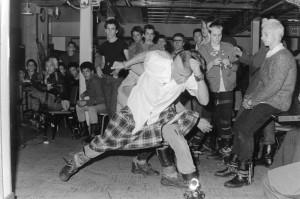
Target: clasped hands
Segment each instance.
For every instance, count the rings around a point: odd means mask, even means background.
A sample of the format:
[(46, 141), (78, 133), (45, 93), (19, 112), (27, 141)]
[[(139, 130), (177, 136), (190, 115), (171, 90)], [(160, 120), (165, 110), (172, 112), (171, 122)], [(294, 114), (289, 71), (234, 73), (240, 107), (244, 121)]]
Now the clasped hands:
[(224, 69), (231, 68), (230, 66), (231, 66), (229, 59), (223, 59), (219, 57), (214, 60), (214, 65), (219, 66), (221, 68), (226, 68)]
[(254, 105), (253, 107), (252, 100), (250, 99), (244, 99), (242, 105), (245, 109), (253, 109)]

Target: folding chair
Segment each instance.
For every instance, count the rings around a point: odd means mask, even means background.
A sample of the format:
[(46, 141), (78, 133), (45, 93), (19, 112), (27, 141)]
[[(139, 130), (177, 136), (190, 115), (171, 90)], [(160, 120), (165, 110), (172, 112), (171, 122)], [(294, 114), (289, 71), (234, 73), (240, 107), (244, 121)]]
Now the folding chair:
[[(48, 144), (49, 142), (47, 138), (47, 131), (49, 123), (53, 130), (52, 135), (52, 139), (54, 142), (56, 134), (57, 130), (58, 132), (58, 127), (59, 119), (58, 121), (59, 116), (64, 116), (65, 127), (66, 125), (66, 116), (70, 116), (67, 118), (70, 120), (74, 120), (74, 118), (77, 118), (75, 110), (75, 108), (77, 100), (77, 96), (79, 91), (79, 87), (77, 86), (73, 86), (70, 97), (70, 107), (68, 111), (63, 111), (65, 110), (59, 111), (49, 111), (47, 112), (49, 120), (51, 121), (49, 121), (45, 123), (44, 132), (44, 144)], [(73, 127), (71, 127), (72, 133), (72, 139), (74, 136), (74, 131)]]

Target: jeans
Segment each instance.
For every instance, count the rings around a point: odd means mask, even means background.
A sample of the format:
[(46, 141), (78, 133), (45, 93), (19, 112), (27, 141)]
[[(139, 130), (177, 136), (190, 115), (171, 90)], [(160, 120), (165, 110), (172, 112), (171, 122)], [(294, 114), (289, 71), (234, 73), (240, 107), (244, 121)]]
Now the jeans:
[(232, 138), (232, 131), (231, 126), (232, 118), (233, 98), (233, 91), (229, 91), (227, 92), (213, 93), (213, 98), (215, 102), (215, 109), (213, 115), (213, 120), (216, 125), (217, 129), (217, 137), (220, 138), (224, 139), (228, 139)]
[(105, 101), (106, 109), (110, 118), (116, 111), (117, 105), (117, 101), (118, 89), (121, 84), (123, 80), (123, 78), (114, 78), (111, 76), (106, 75), (104, 80), (104, 84), (102, 86), (104, 93), (104, 97)]
[(240, 161), (247, 161), (252, 160), (252, 158), (254, 147), (254, 133), (269, 119), (271, 115), (275, 113), (280, 112), (279, 110), (267, 104), (259, 104), (252, 109), (245, 109), (239, 116), (235, 123), (233, 128), (234, 136), (233, 153), (239, 156)]
[(275, 144), (275, 122), (274, 120), (270, 120), (266, 125), (263, 130), (263, 137), (264, 135), (263, 144), (266, 145), (270, 145)]
[(98, 112), (101, 113), (106, 112), (106, 109), (105, 104), (97, 104), (99, 105), (89, 106), (85, 106), (81, 107), (77, 105), (76, 106), (76, 112), (79, 122), (82, 122), (86, 120), (85, 110), (86, 111), (87, 111), (89, 116), (89, 120), (90, 124), (94, 124), (98, 123)]
[[(275, 144), (275, 124), (274, 120), (270, 119), (269, 120), (269, 121), (263, 125), (262, 129), (263, 133), (263, 144), (266, 145), (270, 145)], [(244, 110), (245, 110), (243, 106), (242, 105), (238, 112), (236, 117), (236, 121), (238, 118)]]

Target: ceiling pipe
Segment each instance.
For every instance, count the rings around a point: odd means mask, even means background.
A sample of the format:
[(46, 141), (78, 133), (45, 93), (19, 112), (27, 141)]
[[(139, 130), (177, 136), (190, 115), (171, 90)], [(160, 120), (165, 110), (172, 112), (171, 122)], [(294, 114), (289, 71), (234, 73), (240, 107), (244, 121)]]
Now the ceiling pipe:
[(259, 13), (261, 15), (262, 15), (273, 9), (274, 9), (284, 3), (285, 2), (281, 1), (276, 4), (266, 9)]

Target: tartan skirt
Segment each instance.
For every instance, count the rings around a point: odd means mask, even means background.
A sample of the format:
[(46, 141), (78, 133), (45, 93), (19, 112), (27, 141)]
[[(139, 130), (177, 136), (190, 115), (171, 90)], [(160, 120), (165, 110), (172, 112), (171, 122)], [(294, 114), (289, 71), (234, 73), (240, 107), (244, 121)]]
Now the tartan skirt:
[[(98, 152), (103, 152), (111, 150), (132, 150), (155, 147), (161, 145), (163, 141), (162, 132), (162, 127), (171, 120), (178, 114), (173, 106), (170, 106), (163, 111), (160, 115), (158, 121), (150, 125), (146, 125), (140, 130), (134, 134), (131, 133), (135, 127), (135, 122), (132, 114), (128, 106), (124, 107), (121, 111), (114, 114), (110, 120), (108, 125), (103, 135), (99, 135), (93, 139), (89, 146), (92, 149)], [(187, 110), (182, 113), (177, 119), (173, 121), (173, 124), (176, 123), (179, 125), (180, 131), (183, 135), (186, 135), (198, 121), (199, 115), (197, 112)]]

